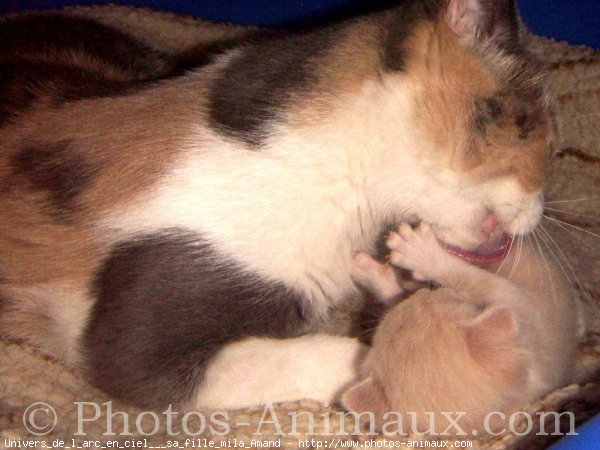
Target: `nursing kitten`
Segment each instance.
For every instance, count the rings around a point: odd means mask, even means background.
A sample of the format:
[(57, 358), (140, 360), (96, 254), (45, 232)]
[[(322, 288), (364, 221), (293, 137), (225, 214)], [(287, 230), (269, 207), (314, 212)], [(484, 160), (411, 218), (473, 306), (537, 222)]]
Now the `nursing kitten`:
[[(444, 250), (427, 225), (421, 225), (416, 231), (404, 223), (388, 240), (391, 263), (413, 271), (418, 278), (434, 281), (441, 286), (436, 290), (422, 289), (389, 311), (376, 331), (373, 344), (362, 366), (362, 379), (351, 385), (341, 399), (348, 409), (359, 412), (372, 412), (375, 424), (382, 429), (388, 421), (395, 430), (393, 410), (401, 414), (403, 431), (442, 433), (470, 433), (474, 430), (495, 432), (508, 425), (498, 413), (504, 414), (504, 420), (520, 408), (553, 390), (573, 381), (577, 345), (583, 331), (580, 305), (558, 269), (525, 241), (518, 251), (514, 250), (502, 264), (484, 269), (470, 264)], [(394, 279), (388, 269), (363, 254), (358, 260), (358, 269), (373, 289), (390, 294)], [(453, 428), (443, 412), (456, 419), (456, 413), (465, 413), (458, 423), (461, 429)], [(487, 426), (484, 420), (489, 412), (495, 412)]]
[[(378, 236), (391, 223), (425, 220), (439, 239), (465, 251), (485, 250), (490, 235), (481, 230), (491, 216), (505, 233), (526, 234), (538, 224), (542, 210), (542, 189), (554, 131), (540, 67), (522, 45), (514, 2), (481, 0), (406, 1), (388, 10), (313, 30), (257, 37), (211, 49), (196, 69), (186, 71), (156, 55), (158, 66), (145, 67), (150, 50), (119, 34), (114, 37), (126, 47), (125, 62), (105, 62), (102, 40), (79, 46), (76, 61), (27, 73), (28, 53), (44, 54), (44, 46), (61, 47), (61, 26), (38, 47), (16, 40), (5, 65), (13, 70), (8, 89), (26, 97), (22, 102), (0, 96), (0, 299), (0, 332), (6, 337), (25, 340), (84, 372), (91, 383), (118, 398), (147, 408), (177, 405), (218, 407), (228, 403), (221, 394), (210, 395), (215, 366), (223, 373), (249, 373), (278, 342), (272, 339), (300, 336), (358, 290), (352, 281), (354, 251), (373, 251)], [(336, 357), (355, 358), (345, 342), (322, 339), (315, 352)], [(90, 52), (93, 69), (86, 65), (78, 82), (80, 61)], [(332, 393), (336, 385), (311, 391)], [(112, 83), (125, 72), (125, 84)], [(312, 372), (315, 382), (330, 380)], [(253, 352), (238, 351), (246, 343)]]

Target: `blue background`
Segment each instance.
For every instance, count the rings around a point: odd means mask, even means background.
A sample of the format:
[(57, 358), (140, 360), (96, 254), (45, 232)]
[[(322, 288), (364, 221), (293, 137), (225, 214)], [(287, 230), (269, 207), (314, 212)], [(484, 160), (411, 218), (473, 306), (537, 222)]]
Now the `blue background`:
[[(201, 17), (209, 20), (231, 22), (241, 24), (253, 24), (265, 27), (293, 26), (309, 20), (313, 22), (327, 17), (354, 14), (374, 5), (382, 5), (394, 3), (389, 0), (216, 0), (58, 0), (0, 0), (0, 12), (15, 11), (27, 9), (47, 9), (70, 5), (84, 5), (113, 3), (143, 6)], [(584, 44), (600, 49), (600, 0), (518, 0), (519, 8), (525, 21), (531, 30), (539, 34), (570, 42), (574, 44)]]

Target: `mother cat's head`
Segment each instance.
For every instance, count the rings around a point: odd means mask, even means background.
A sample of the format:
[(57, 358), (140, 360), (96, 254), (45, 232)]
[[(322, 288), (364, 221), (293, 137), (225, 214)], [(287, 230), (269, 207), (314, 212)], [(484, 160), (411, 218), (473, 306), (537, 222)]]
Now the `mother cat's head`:
[(376, 201), (394, 211), (429, 222), (440, 239), (459, 247), (473, 249), (487, 242), (492, 231), (521, 234), (531, 231), (539, 222), (543, 208), (542, 190), (548, 161), (555, 139), (555, 128), (540, 66), (522, 45), (522, 36), (513, 2), (508, 0), (412, 1), (408, 0), (388, 18), (380, 82), (384, 87), (383, 101), (379, 101), (378, 132), (386, 149), (379, 168), (380, 181), (373, 184)]
[[(513, 0), (399, 0), (398, 7), (310, 32), (273, 37), (255, 45), (241, 46), (217, 63), (224, 66), (210, 92), (210, 123), (218, 132), (254, 148), (264, 145), (284, 160), (300, 148), (302, 157), (294, 160), (295, 168), (308, 174), (301, 179), (312, 180), (310, 170), (320, 169), (321, 179), (315, 183), (316, 193), (334, 202), (337, 212), (344, 210), (355, 218), (356, 198), (362, 198), (363, 223), (375, 218), (372, 234), (352, 229), (359, 239), (375, 235), (382, 222), (426, 221), (442, 241), (466, 249), (474, 249), (487, 242), (493, 230), (514, 234), (529, 232), (539, 222), (542, 211), (542, 188), (554, 132), (549, 103), (539, 65), (524, 48)], [(340, 196), (331, 194), (332, 183)]]

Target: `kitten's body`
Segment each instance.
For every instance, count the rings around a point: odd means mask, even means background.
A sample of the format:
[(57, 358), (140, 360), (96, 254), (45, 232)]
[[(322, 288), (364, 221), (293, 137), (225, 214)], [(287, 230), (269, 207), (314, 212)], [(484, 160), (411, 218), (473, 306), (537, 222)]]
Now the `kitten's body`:
[[(363, 379), (349, 387), (343, 400), (349, 409), (361, 412), (371, 412), (377, 425), (382, 428), (386, 421), (392, 423), (394, 416), (385, 413), (392, 410), (401, 413), (406, 431), (412, 425), (410, 412), (418, 416), (415, 432), (431, 431), (441, 433), (452, 424), (440, 413), (465, 413), (460, 422), (462, 431), (494, 432), (507, 426), (507, 420), (513, 412), (553, 390), (574, 381), (574, 367), (577, 345), (583, 331), (581, 311), (574, 292), (556, 266), (527, 241), (513, 251), (501, 265), (486, 270), (471, 265), (444, 251), (430, 231), (424, 227), (416, 232), (405, 226), (387, 241), (392, 251), (390, 261), (439, 284), (440, 288), (434, 291), (423, 289), (390, 310), (377, 330), (373, 345), (362, 366)], [(369, 274), (371, 286), (390, 285), (390, 280), (383, 280), (381, 269), (372, 262), (363, 263), (363, 271)], [(436, 426), (431, 427), (432, 419), (427, 413), (434, 413)], [(462, 432), (450, 426), (450, 433)]]
[[(95, 79), (99, 89), (84, 89), (78, 98), (69, 77), (56, 84), (54, 74), (37, 70), (42, 91), (14, 85), (20, 77), (11, 75), (9, 89), (28, 99), (13, 104), (3, 98), (0, 134), (0, 263), (2, 310), (0, 329), (5, 336), (28, 340), (51, 354), (85, 370), (92, 382), (111, 394), (140, 405), (203, 404), (196, 394), (206, 371), (225, 346), (248, 337), (278, 338), (298, 336), (356, 290), (352, 282), (353, 251), (372, 251), (376, 238), (389, 223), (421, 219), (431, 223), (440, 239), (465, 248), (477, 248), (489, 239), (480, 226), (487, 214), (494, 213), (506, 231), (523, 234), (535, 226), (541, 214), (541, 190), (553, 131), (544, 89), (537, 67), (520, 44), (514, 6), (508, 0), (494, 3), (460, 0), (429, 2), (409, 1), (394, 9), (313, 31), (253, 39), (202, 58), (202, 66), (180, 76), (181, 66), (167, 61), (136, 76), (126, 75), (126, 89), (101, 91), (114, 82), (111, 70), (84, 70), (82, 86)], [(5, 57), (26, 82), (31, 76), (11, 51)], [(60, 68), (77, 74), (78, 63)], [(334, 356), (347, 347), (327, 349)], [(129, 52), (136, 46), (123, 38)]]

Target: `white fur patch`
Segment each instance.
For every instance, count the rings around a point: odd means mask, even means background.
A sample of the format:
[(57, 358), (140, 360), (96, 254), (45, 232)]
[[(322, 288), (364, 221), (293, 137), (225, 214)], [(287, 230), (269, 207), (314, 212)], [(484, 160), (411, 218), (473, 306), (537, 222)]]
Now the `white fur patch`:
[(273, 402), (293, 401), (311, 399), (323, 402), (332, 402), (343, 387), (357, 376), (359, 360), (367, 348), (355, 339), (346, 337), (318, 334), (283, 340), (260, 338), (248, 338), (225, 347), (211, 364), (205, 374), (205, 378), (197, 393), (196, 400), (189, 406), (199, 408), (217, 408), (236, 409)]
[[(105, 226), (126, 234), (150, 233), (167, 228), (185, 228), (196, 232), (226, 258), (234, 260), (265, 278), (280, 281), (304, 293), (316, 313), (325, 316), (329, 307), (355, 292), (351, 277), (353, 251), (371, 251), (383, 224), (420, 219), (429, 223), (438, 237), (451, 244), (473, 248), (487, 240), (488, 235), (481, 232), (481, 224), (489, 209), (495, 210), (508, 200), (524, 211), (533, 204), (525, 202), (522, 191), (502, 187), (500, 196), (493, 189), (467, 182), (464, 176), (449, 169), (443, 152), (415, 132), (414, 97), (419, 90), (400, 74), (392, 79), (365, 81), (361, 92), (341, 98), (339, 106), (321, 122), (300, 125), (292, 122), (273, 125), (271, 136), (263, 148), (249, 149), (245, 144), (223, 137), (204, 125), (196, 124), (189, 132), (184, 155), (163, 179), (157, 188), (111, 214), (104, 222)], [(537, 217), (538, 209), (530, 209), (532, 215)]]
[[(361, 104), (354, 108), (348, 105), (340, 112), (339, 123), (325, 123), (317, 127), (278, 130), (266, 147), (253, 151), (238, 143), (226, 141), (205, 126), (190, 131), (190, 147), (186, 154), (163, 180), (158, 188), (117, 211), (104, 221), (104, 225), (125, 234), (151, 233), (164, 228), (186, 228), (197, 232), (227, 258), (233, 260), (268, 279), (278, 280), (305, 293), (316, 311), (324, 315), (332, 304), (355, 292), (350, 275), (353, 250), (370, 250), (388, 212), (372, 203), (368, 185), (377, 175), (377, 167), (383, 163), (376, 151), (379, 144), (365, 128), (364, 114), (357, 114), (355, 109), (368, 107), (360, 95), (354, 101)], [(350, 132), (345, 127), (352, 121), (354, 131)], [(348, 133), (356, 134), (356, 139), (349, 139)]]

